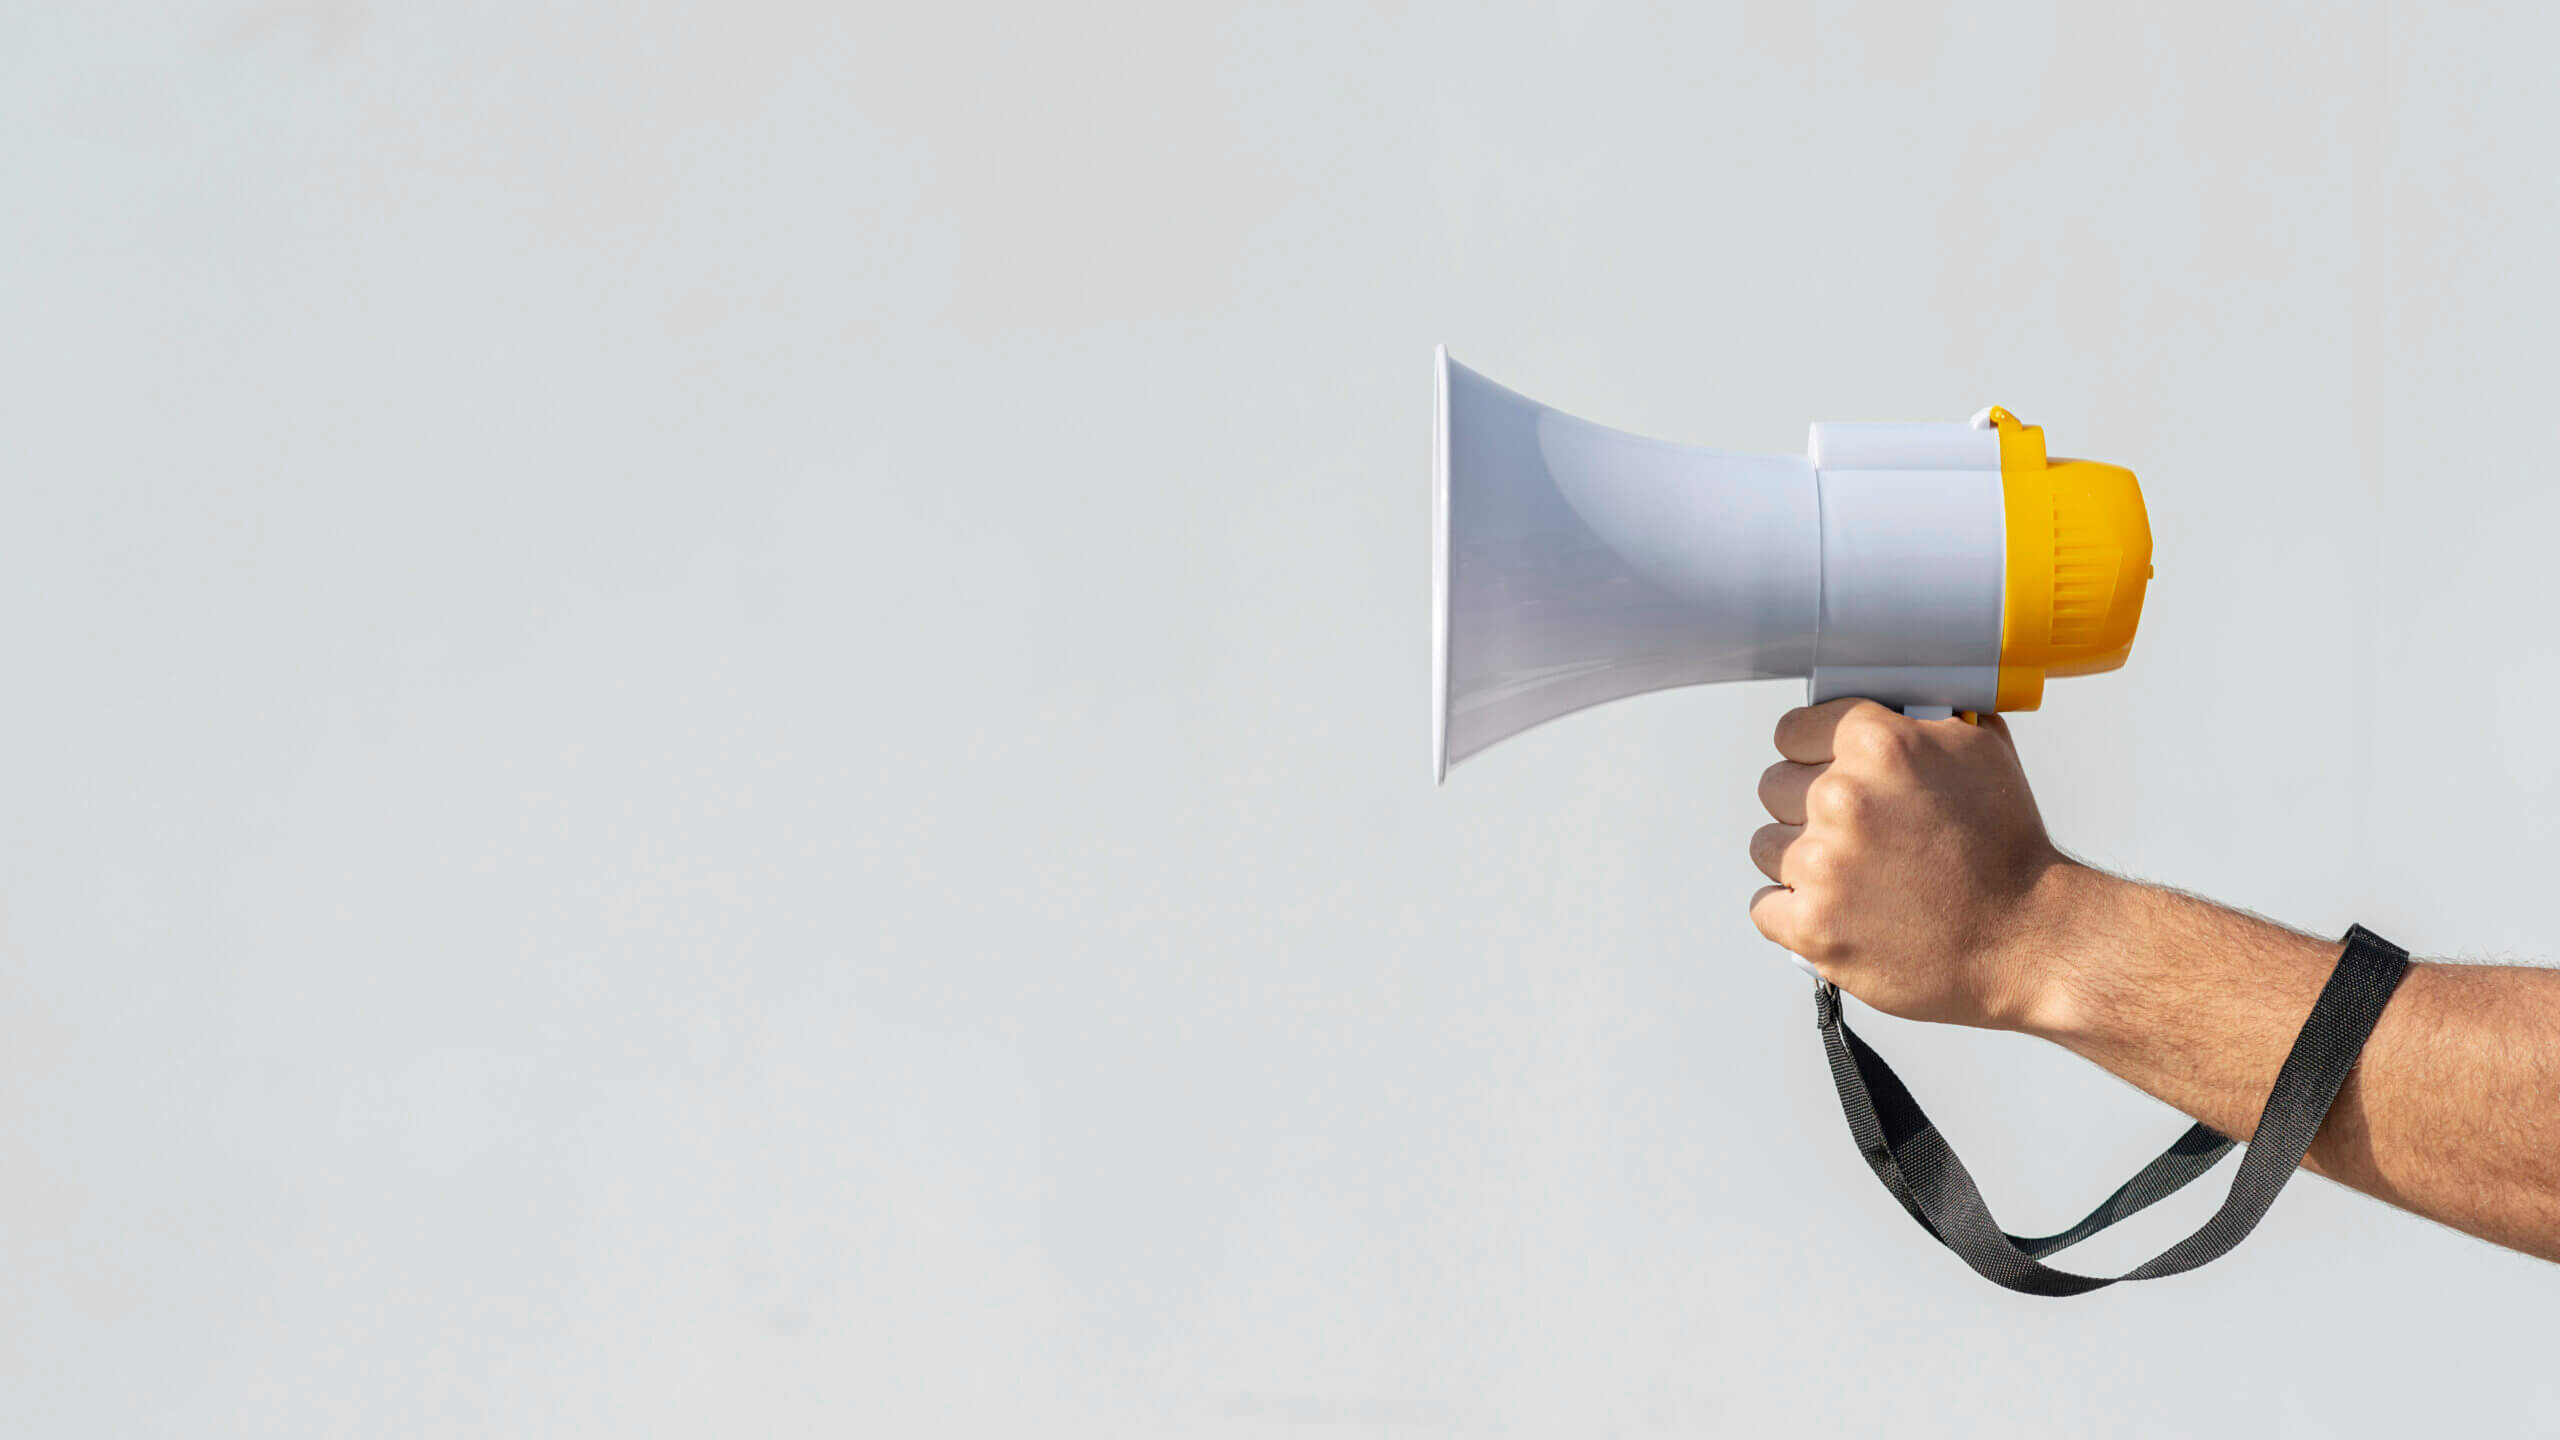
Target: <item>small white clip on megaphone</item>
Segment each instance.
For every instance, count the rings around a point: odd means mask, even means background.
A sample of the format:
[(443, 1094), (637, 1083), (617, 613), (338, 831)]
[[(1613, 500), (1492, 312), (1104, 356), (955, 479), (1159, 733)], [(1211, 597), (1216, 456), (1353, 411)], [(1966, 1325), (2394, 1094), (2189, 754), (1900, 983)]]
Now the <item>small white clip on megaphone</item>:
[(1802, 676), (1811, 703), (1857, 695), (1928, 716), (2036, 708), (2046, 677), (2113, 670), (2130, 652), (2150, 571), (2151, 540), (2139, 488), (2130, 471), (2096, 462), (2047, 459), (2042, 432), (1993, 407), (1965, 423), (1814, 425), (1805, 457), (1728, 454), (1619, 432), (1548, 408), (1450, 360), (1436, 352), (1433, 773), (1540, 723), (1599, 703), (1673, 686)]

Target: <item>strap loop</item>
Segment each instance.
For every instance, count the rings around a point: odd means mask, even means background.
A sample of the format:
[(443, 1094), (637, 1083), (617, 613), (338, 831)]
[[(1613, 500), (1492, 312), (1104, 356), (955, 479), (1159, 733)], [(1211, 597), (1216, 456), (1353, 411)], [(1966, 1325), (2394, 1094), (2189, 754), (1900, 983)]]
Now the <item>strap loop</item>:
[(1994, 1220), (1970, 1175), (1889, 1065), (1845, 1024), (1840, 991), (1827, 981), (1816, 985), (1816, 1018), (1851, 1134), (1881, 1183), (1927, 1232), (1987, 1279), (2022, 1294), (2077, 1295), (2125, 1280), (2160, 1278), (2193, 1269), (2231, 1250), (2256, 1226), (2298, 1166), (2410, 962), (2405, 951), (2358, 925), (2348, 932), (2342, 954), (2283, 1064), (2223, 1206), (2195, 1232), (2144, 1264), (2115, 1277), (2094, 1277), (2045, 1266), (2041, 1259), (2095, 1235), (2184, 1187), (2213, 1166), (2236, 1142), (2198, 1123), (2080, 1221), (2055, 1235), (2030, 1238), (2009, 1235)]

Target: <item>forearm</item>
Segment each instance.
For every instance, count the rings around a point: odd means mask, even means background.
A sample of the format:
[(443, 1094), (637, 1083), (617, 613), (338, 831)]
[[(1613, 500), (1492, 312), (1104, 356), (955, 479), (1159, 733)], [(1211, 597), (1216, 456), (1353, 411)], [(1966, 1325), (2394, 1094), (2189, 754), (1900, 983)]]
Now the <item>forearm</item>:
[[(2560, 1259), (2560, 970), (2420, 964), (2412, 968), (2385, 1012), (2305, 1160), (2307, 1169), (2472, 1234), (2551, 1259)], [(2036, 881), (2034, 906), (2047, 920), (2037, 927), (2051, 966), (2016, 1021), (2019, 1028), (2054, 1041), (2228, 1136), (2252, 1135), (2274, 1077), (2338, 957), (2340, 945), (2174, 892), (2063, 863)]]

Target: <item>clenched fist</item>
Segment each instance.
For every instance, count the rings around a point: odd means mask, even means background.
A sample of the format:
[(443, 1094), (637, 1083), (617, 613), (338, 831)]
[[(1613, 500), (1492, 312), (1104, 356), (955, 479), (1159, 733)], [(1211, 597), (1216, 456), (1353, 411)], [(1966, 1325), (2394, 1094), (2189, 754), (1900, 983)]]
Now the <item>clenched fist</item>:
[(2007, 727), (2001, 719), (1917, 721), (1869, 700), (1843, 700), (1791, 711), (1777, 725), (1776, 746), (1785, 759), (1763, 775), (1758, 794), (1775, 821), (1752, 836), (1751, 857), (1773, 881), (1751, 900), (1752, 918), (1764, 935), (1809, 961), (1824, 977), (1878, 1010), (1911, 1019), (2003, 1029), (2031, 1029), (2057, 980), (2052, 961), (2078, 878), (2093, 875), (2059, 852), (2047, 837)]

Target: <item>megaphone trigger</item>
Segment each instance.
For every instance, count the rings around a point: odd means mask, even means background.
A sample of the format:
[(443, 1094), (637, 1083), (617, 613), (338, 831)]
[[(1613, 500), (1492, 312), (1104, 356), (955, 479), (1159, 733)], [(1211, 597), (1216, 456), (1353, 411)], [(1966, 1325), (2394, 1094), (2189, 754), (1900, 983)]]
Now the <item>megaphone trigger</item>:
[(1902, 707), (1903, 713), (1910, 718), (1926, 720), (1957, 719), (1969, 725), (1980, 725), (1982, 712), (1971, 709), (1956, 709), (1952, 707), (1915, 705)]

